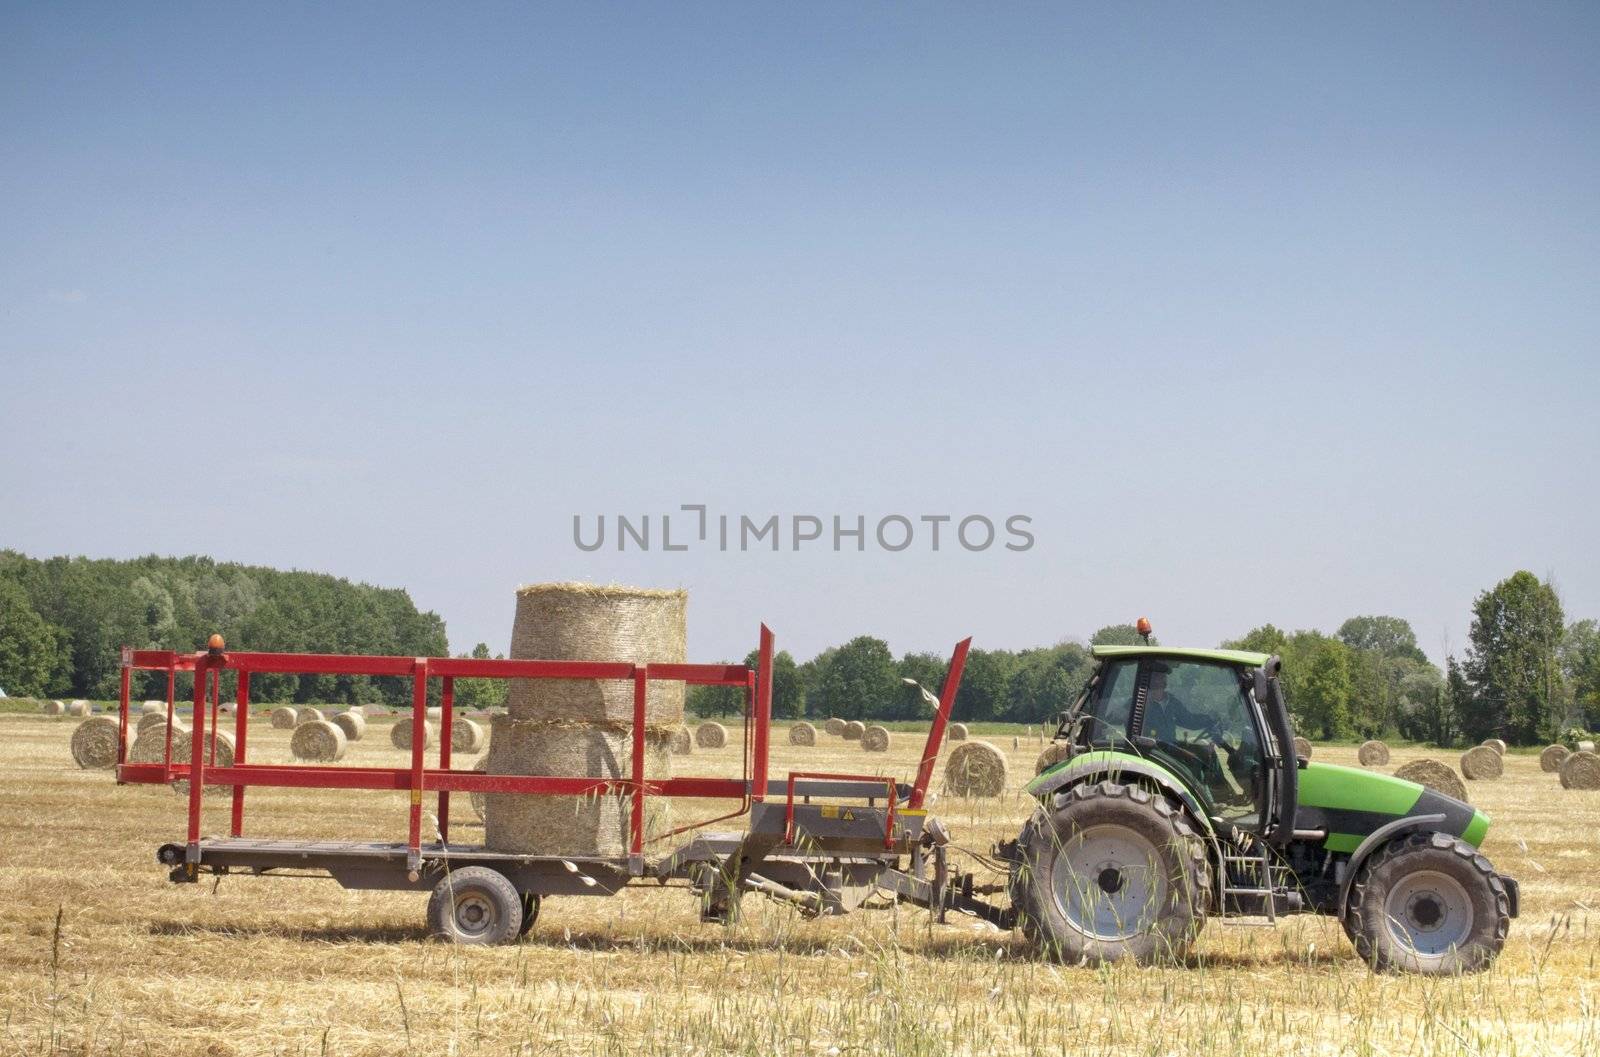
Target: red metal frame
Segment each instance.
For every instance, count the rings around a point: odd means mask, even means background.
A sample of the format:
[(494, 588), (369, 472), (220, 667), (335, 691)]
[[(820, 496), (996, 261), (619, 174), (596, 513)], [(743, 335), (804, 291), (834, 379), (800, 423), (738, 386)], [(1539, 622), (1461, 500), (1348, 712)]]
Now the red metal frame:
[(842, 774), (826, 772), (790, 772), (787, 783), (785, 822), (785, 844), (793, 847), (795, 834), (795, 785), (797, 779), (808, 778), (883, 784), (886, 788), (887, 808), (884, 840), (886, 849), (894, 846), (893, 829), (897, 796), (897, 785), (894, 779), (882, 776)]
[[(232, 786), (230, 834), (243, 836), (246, 787), (333, 788), (409, 791), (410, 797), (407, 840), (413, 864), (420, 860), (423, 794), (437, 792), (439, 836), (448, 841), (450, 796), (453, 791), (578, 796), (614, 793), (632, 796), (630, 853), (642, 856), (646, 797), (667, 796), (740, 801), (735, 811), (673, 830), (674, 834), (740, 815), (768, 797), (774, 635), (762, 624), (756, 670), (739, 665), (666, 664), (273, 653), (209, 650), (184, 655), (170, 650), (122, 650), (117, 781), (125, 783), (166, 783), (189, 778), (188, 843), (190, 862), (198, 859), (205, 786)], [(452, 769), (451, 744), (454, 720), (454, 682), (456, 678), (609, 679), (632, 682), (634, 713), (630, 775), (626, 778), (499, 775)], [(248, 763), (251, 675), (257, 673), (316, 674), (410, 677), (412, 681), (412, 754), (407, 767), (339, 767)], [(645, 705), (651, 680), (746, 688), (744, 778), (686, 777), (650, 780), (645, 777)], [(167, 745), (162, 763), (126, 763), (131, 675), (136, 669), (167, 672)], [(907, 809), (921, 809), (972, 640), (956, 645)], [(224, 671), (236, 672), (235, 764), (219, 767), (206, 732), (218, 730), (218, 699)], [(194, 672), (192, 750), (187, 764), (171, 760), (176, 673)], [(897, 788), (893, 778), (794, 772), (788, 776), (787, 828), (792, 836), (796, 778), (826, 778), (885, 783), (890, 807), (885, 841), (892, 845)], [(441, 680), (442, 706), (438, 768), (429, 768), (423, 752), (429, 679)]]

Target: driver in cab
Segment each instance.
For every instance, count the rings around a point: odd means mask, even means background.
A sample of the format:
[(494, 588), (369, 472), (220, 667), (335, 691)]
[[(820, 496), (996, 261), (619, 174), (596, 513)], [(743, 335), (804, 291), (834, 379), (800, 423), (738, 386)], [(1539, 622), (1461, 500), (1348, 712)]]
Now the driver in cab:
[[(1236, 763), (1243, 763), (1238, 747), (1229, 743), (1215, 717), (1206, 712), (1194, 709), (1168, 690), (1169, 667), (1158, 665), (1151, 671), (1145, 709), (1145, 732), (1160, 742), (1198, 758), (1201, 765), (1202, 777), (1218, 803), (1247, 802), (1251, 797), (1246, 791), (1250, 784), (1248, 775), (1230, 774)], [(1180, 740), (1179, 728), (1197, 733), (1216, 742)], [(1219, 746), (1225, 752), (1229, 766), (1224, 769), (1217, 753)]]

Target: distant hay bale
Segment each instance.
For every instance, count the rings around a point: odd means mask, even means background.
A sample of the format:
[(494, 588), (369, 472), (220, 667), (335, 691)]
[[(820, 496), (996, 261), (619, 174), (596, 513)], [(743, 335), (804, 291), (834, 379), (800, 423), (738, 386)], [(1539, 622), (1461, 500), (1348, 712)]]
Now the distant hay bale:
[(1068, 742), (1051, 742), (1037, 757), (1035, 767), (1035, 775), (1040, 774), (1071, 755), (1072, 745)]
[(236, 701), (224, 701), (219, 704), (218, 709), (219, 714), (226, 714), (230, 715), (236, 713), (238, 705)]
[(1590, 739), (1577, 742), (1576, 750), (1580, 752), (1596, 753), (1596, 743)]
[(1296, 736), (1293, 743), (1296, 757), (1310, 759), (1313, 751), (1313, 747), (1309, 740), (1301, 736)]
[(1559, 772), (1560, 785), (1565, 789), (1584, 790), (1600, 790), (1600, 757), (1590, 751), (1580, 751), (1571, 754), (1562, 762)]
[(1541, 753), (1539, 758), (1541, 770), (1546, 773), (1555, 773), (1559, 772), (1561, 764), (1571, 752), (1566, 746), (1559, 744), (1553, 744), (1546, 747)]
[(1364, 766), (1386, 766), (1390, 759), (1390, 752), (1386, 744), (1378, 740), (1370, 740), (1361, 744), (1358, 750), (1358, 762)]
[(66, 710), (66, 706), (63, 702), (55, 700), (41, 702), (40, 710), (43, 714), (59, 716), (64, 714)]
[(295, 727), (309, 723), (324, 722), (328, 719), (320, 709), (309, 706), (301, 706), (296, 708)]
[(694, 736), (687, 726), (680, 725), (672, 731), (669, 748), (670, 753), (675, 756), (693, 754)]
[(890, 746), (891, 735), (888, 729), (880, 725), (865, 726), (861, 739), (861, 744), (864, 751), (873, 752), (887, 752)]
[(324, 719), (298, 725), (295, 729), (291, 741), (291, 751), (296, 759), (315, 762), (333, 762), (342, 758), (347, 750), (348, 740), (340, 727)]
[(721, 748), (726, 745), (728, 737), (727, 728), (718, 723), (709, 721), (699, 724), (695, 731), (694, 741), (698, 747), (711, 749)]
[[(398, 749), (409, 751), (413, 749), (413, 720), (411, 716), (402, 715), (390, 728), (391, 744)], [(437, 727), (432, 723), (425, 720), (423, 749), (432, 748), (437, 736)]]
[[(206, 736), (212, 751), (207, 752), (204, 759), (207, 766), (232, 767), (235, 761), (235, 744), (232, 735), (226, 732), (209, 731)], [(173, 733), (173, 763), (187, 763), (192, 760), (193, 744), (193, 731), (187, 729)], [(190, 786), (188, 780), (177, 780), (172, 783), (173, 790), (184, 797), (188, 794)], [(231, 792), (232, 786), (209, 784), (205, 787), (208, 793)]]
[(92, 707), (89, 701), (83, 700), (73, 700), (66, 707), (66, 714), (77, 717), (86, 717), (92, 714)]
[(1460, 768), (1462, 775), (1469, 780), (1495, 780), (1502, 776), (1504, 767), (1503, 758), (1499, 752), (1487, 745), (1480, 745), (1466, 751), (1461, 757)]
[(831, 717), (824, 722), (823, 730), (828, 734), (837, 737), (842, 737), (845, 731), (846, 723), (843, 719), (836, 717)]
[(860, 740), (863, 737), (866, 727), (864, 723), (860, 721), (850, 721), (846, 723), (842, 736), (845, 740), (854, 741)]
[(1508, 744), (1504, 740), (1497, 738), (1490, 738), (1481, 743), (1484, 747), (1488, 747), (1493, 749), (1503, 757), (1508, 749)]
[(334, 716), (332, 722), (339, 727), (348, 742), (357, 742), (364, 738), (366, 727), (366, 720), (363, 713), (351, 709)]
[(140, 711), (145, 714), (159, 713), (164, 714), (166, 710), (166, 702), (157, 700), (145, 700), (141, 706)]
[(969, 730), (966, 724), (957, 722), (949, 725), (947, 733), (948, 740), (952, 742), (959, 742), (968, 740), (969, 734)]
[(357, 704), (348, 706), (345, 710), (345, 713), (359, 715), (366, 719), (367, 711), (367, 706)]
[(443, 714), (442, 707), (427, 707), (425, 714), (425, 719), (438, 725), (442, 725)]
[[(680, 664), (685, 661), (687, 592), (565, 582), (524, 586), (518, 590), (510, 653), (511, 659)], [(581, 680), (510, 679), (507, 693), (508, 714), (516, 719), (632, 723), (634, 713), (634, 686), (629, 680)], [(647, 726), (669, 728), (684, 721), (685, 683), (652, 680), (647, 687), (645, 713)]]
[(945, 767), (945, 788), (956, 796), (997, 797), (1004, 793), (1009, 768), (1004, 753), (984, 740), (969, 740), (960, 744), (949, 753)]
[(75, 728), (71, 740), (71, 753), (78, 766), (85, 769), (106, 769), (116, 766), (120, 723), (106, 716), (87, 718)]
[(790, 726), (788, 733), (789, 742), (794, 745), (810, 747), (816, 744), (817, 731), (815, 726), (808, 722), (801, 721)]
[(294, 707), (283, 705), (272, 709), (270, 715), (271, 726), (275, 729), (293, 729), (297, 724), (298, 713)]
[[(583, 855), (621, 855), (628, 846), (632, 797), (610, 793), (588, 796), (555, 796), (490, 793), (485, 803), (485, 845), (492, 850), (525, 854)], [(499, 775), (534, 775), (626, 779), (632, 774), (632, 732), (627, 726), (577, 722), (519, 720), (509, 716), (493, 717), (489, 751), (484, 760), (487, 772)], [(670, 778), (669, 730), (647, 729), (645, 737), (645, 773), (648, 778)], [(645, 819), (647, 839), (658, 831), (669, 815), (655, 812)]]
[(1394, 772), (1395, 777), (1420, 784), (1429, 789), (1464, 802), (1469, 801), (1466, 785), (1453, 769), (1440, 761), (1424, 758), (1405, 764)]
[(487, 734), (481, 725), (471, 720), (452, 717), (451, 752), (474, 754), (482, 752), (486, 744)]

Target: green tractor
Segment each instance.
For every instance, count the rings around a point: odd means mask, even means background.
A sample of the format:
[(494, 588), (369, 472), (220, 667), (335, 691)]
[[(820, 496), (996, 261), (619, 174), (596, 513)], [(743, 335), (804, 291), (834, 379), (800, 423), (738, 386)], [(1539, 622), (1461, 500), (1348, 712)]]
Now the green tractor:
[(1519, 887), (1478, 852), (1490, 819), (1463, 802), (1388, 775), (1300, 759), (1279, 681), (1279, 657), (1243, 651), (1143, 646), (1096, 646), (1097, 669), (1055, 734), (1062, 756), (1026, 787), (1039, 806), (1017, 839), (998, 849), (1010, 863), (1009, 891), (1018, 924), (1046, 952), (1069, 962), (1180, 958), (1209, 917), (1271, 923), (1289, 913), (1319, 913), (1337, 917), (1361, 956), (1375, 969), (1440, 974), (1484, 970), (1500, 953), (1519, 903)]

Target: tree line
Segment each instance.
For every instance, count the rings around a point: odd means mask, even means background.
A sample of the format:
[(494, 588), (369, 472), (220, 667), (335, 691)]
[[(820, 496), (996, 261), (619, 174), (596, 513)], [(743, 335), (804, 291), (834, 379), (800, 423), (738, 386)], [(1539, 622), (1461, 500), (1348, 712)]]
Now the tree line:
[[(112, 698), (118, 694), (118, 647), (193, 650), (214, 630), (251, 650), (440, 656), (448, 651), (444, 622), (433, 612), (419, 612), (404, 590), (375, 587), (321, 574), (218, 562), (206, 557), (94, 560), (83, 558), (33, 559), (13, 551), (0, 551), (0, 687), (13, 696)], [(1496, 737), (1529, 745), (1600, 726), (1600, 624), (1591, 618), (1568, 623), (1555, 587), (1521, 570), (1477, 596), (1466, 650), (1439, 669), (1418, 647), (1412, 626), (1399, 616), (1353, 616), (1331, 634), (1263, 625), (1221, 645), (1283, 656), (1285, 694), (1300, 731), (1317, 740), (1391, 736), (1450, 745)], [(883, 639), (859, 636), (801, 663), (784, 651), (775, 657), (773, 705), (777, 717), (919, 720), (930, 712), (908, 678), (938, 692), (948, 659), (932, 652), (895, 655)], [(1134, 626), (1116, 623), (1078, 641), (1016, 651), (972, 649), (953, 711), (958, 720), (1040, 724), (1071, 705), (1093, 670), (1092, 645), (1139, 643)], [(256, 701), (410, 703), (410, 681), (367, 676), (256, 676), (251, 693)], [(696, 715), (740, 714), (744, 693), (734, 688), (693, 687), (687, 703)], [(492, 707), (504, 701), (503, 681), (462, 679), (457, 681), (456, 698), (464, 707)], [(133, 686), (136, 697), (164, 697), (164, 677), (144, 672)], [(489, 646), (480, 642), (469, 655), (489, 658)]]

